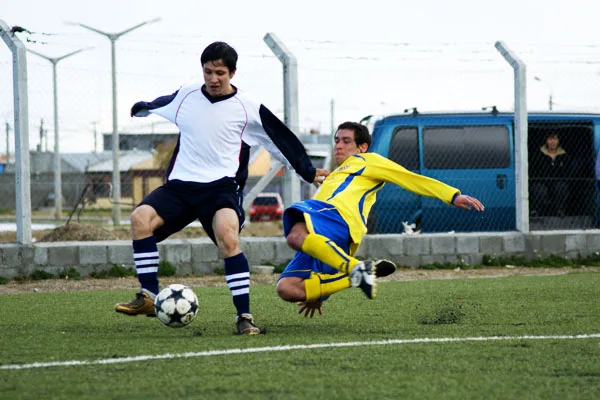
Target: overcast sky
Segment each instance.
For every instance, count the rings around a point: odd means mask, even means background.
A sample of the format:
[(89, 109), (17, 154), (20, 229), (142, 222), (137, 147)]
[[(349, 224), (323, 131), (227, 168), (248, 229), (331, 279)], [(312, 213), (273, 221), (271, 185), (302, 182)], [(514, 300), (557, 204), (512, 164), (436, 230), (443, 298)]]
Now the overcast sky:
[[(298, 60), (300, 132), (316, 129), (328, 134), (332, 123), (336, 125), (346, 120), (358, 120), (367, 115), (399, 112), (414, 106), (421, 111), (459, 110), (470, 111), (494, 104), (502, 110), (513, 110), (513, 72), (493, 45), (500, 40), (521, 56), (528, 66), (528, 107), (533, 110), (546, 109), (551, 94), (555, 109), (600, 112), (600, 42), (597, 25), (600, 3), (588, 0), (507, 0), (500, 2), (461, 0), (451, 2), (387, 0), (353, 1), (305, 0), (301, 2), (266, 0), (215, 2), (196, 0), (155, 1), (107, 0), (90, 2), (69, 0), (0, 0), (0, 19), (10, 26), (18, 25), (31, 32), (18, 35), (28, 48), (54, 58), (88, 46), (94, 47), (57, 63), (61, 152), (94, 150), (94, 126), (99, 134), (112, 131), (112, 102), (110, 42), (106, 37), (66, 22), (79, 22), (109, 33), (118, 33), (144, 21), (160, 17), (162, 21), (144, 26), (116, 40), (119, 131), (124, 132), (176, 132), (175, 128), (155, 117), (131, 120), (128, 110), (136, 100), (150, 100), (177, 90), (183, 84), (202, 79), (199, 56), (206, 45), (218, 39), (230, 43), (241, 55), (233, 82), (283, 118), (282, 66), (262, 39), (267, 32), (275, 33)], [(52, 64), (32, 53), (28, 54), (30, 146), (33, 150), (39, 142), (40, 120), (49, 132), (48, 149), (53, 149), (53, 109)], [(0, 53), (0, 155), (6, 152), (4, 123), (13, 124), (11, 53), (5, 45)]]

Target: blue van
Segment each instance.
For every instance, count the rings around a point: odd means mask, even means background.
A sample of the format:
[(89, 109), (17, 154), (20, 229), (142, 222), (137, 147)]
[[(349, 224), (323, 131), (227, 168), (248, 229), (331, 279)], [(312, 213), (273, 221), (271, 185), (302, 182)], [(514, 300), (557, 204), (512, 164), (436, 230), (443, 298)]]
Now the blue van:
[[(419, 196), (389, 183), (378, 194), (378, 200), (372, 210), (368, 223), (370, 233), (400, 233), (405, 231), (404, 225), (416, 224), (414, 229), (424, 232), (474, 232), (515, 230), (515, 178), (514, 113), (500, 113), (494, 108), (492, 112), (452, 113), (420, 113), (415, 110), (410, 113), (387, 116), (374, 120), (362, 119), (371, 129), (373, 142), (370, 151), (383, 155), (414, 172), (440, 180), (480, 199), (487, 209), (482, 213), (462, 210), (447, 206), (438, 200)], [(600, 146), (600, 114), (548, 113), (528, 113), (528, 145), (530, 177), (535, 176), (535, 166), (530, 159), (538, 152), (550, 133), (557, 134), (563, 147), (571, 160), (570, 175), (564, 179), (569, 189), (566, 210), (557, 215), (544, 211), (538, 213), (536, 204), (530, 204), (530, 210), (536, 210), (529, 220), (531, 229), (586, 229), (598, 226), (597, 187), (594, 172), (595, 153)]]

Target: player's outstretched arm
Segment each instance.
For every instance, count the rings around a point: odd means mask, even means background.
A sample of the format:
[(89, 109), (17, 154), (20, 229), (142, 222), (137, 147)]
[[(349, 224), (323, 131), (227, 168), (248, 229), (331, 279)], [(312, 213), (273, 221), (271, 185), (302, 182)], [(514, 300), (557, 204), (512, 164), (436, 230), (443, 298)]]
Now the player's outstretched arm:
[(159, 97), (154, 100), (150, 102), (140, 101), (135, 103), (132, 107), (130, 113), (131, 117), (145, 117), (150, 115), (150, 110), (158, 109), (167, 105), (173, 101), (177, 95), (178, 91), (172, 93), (174, 94)]
[(461, 194), (455, 197), (452, 203), (456, 207), (468, 210), (473, 209), (480, 211), (484, 211), (484, 207), (482, 203), (477, 199), (473, 197), (466, 195)]

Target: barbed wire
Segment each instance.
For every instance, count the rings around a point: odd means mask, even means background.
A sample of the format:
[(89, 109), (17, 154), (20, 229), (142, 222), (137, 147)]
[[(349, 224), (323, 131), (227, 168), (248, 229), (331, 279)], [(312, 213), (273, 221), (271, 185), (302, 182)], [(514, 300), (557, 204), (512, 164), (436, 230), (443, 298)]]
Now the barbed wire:
[[(299, 38), (287, 38), (287, 45), (294, 51), (304, 50), (308, 51), (331, 50), (332, 46), (337, 51), (344, 51), (338, 46), (351, 46), (355, 49), (382, 50), (381, 47), (393, 50), (400, 49), (404, 52), (411, 53), (440, 54), (448, 52), (473, 54), (496, 53), (493, 42), (426, 42), (380, 41), (315, 40)], [(143, 51), (190, 54), (198, 54), (199, 50), (172, 49), (178, 46), (186, 46), (200, 39), (210, 38), (212, 36), (205, 34), (159, 34), (135, 33), (126, 39), (128, 46), (119, 48), (128, 50)], [(590, 43), (575, 44), (531, 42), (517, 42), (510, 45), (521, 50), (517, 51), (522, 54), (533, 54), (539, 52), (549, 52), (554, 56), (568, 56), (581, 57), (598, 56), (598, 53), (589, 53), (596, 51), (600, 48), (600, 44)], [(92, 37), (94, 41), (103, 40), (93, 33), (81, 32), (27, 32), (27, 38), (30, 43), (58, 46), (71, 46), (75, 44), (69, 39), (84, 39), (86, 46)], [(244, 36), (230, 35), (229, 39), (258, 44), (257, 40)], [(245, 52), (244, 57), (275, 57), (271, 54), (262, 53), (258, 54)], [(149, 47), (131, 46), (132, 43), (141, 44), (147, 43)], [(156, 49), (163, 45), (167, 48)], [(39, 35), (43, 40), (37, 39)], [(573, 51), (577, 48), (581, 51)]]
[[(324, 114), (317, 117), (325, 126), (324, 115), (329, 113), (328, 106), (329, 98), (316, 93), (318, 88), (331, 83), (331, 77), (342, 72), (358, 83), (364, 73), (385, 74), (404, 71), (428, 74), (433, 71), (434, 78), (459, 76), (465, 81), (478, 75), (487, 80), (497, 74), (510, 74), (510, 69), (494, 47), (494, 42), (443, 42), (317, 40), (287, 37), (283, 40), (298, 60), (299, 78), (302, 85), (301, 100), (302, 113), (311, 115)], [(590, 83), (598, 79), (600, 59), (599, 44), (563, 44), (517, 42), (508, 44), (530, 65), (543, 67), (544, 71), (576, 72)], [(143, 56), (165, 58), (190, 55), (199, 56), (201, 50), (198, 43), (210, 40), (214, 37), (208, 34), (159, 34), (136, 33), (118, 43), (119, 58), (132, 54), (139, 59)], [(271, 71), (281, 72), (281, 65), (269, 51), (259, 35), (253, 37), (232, 35), (227, 38), (229, 42), (239, 44), (240, 61), (249, 60), (256, 61), (244, 66), (237, 76), (246, 78)], [(28, 45), (50, 50), (100, 43), (108, 47), (108, 41), (95, 34), (83, 32), (30, 32)], [(123, 90), (124, 82), (138, 85), (146, 79), (179, 82), (189, 81), (190, 73), (185, 71), (146, 68), (145, 70), (133, 70), (125, 64), (119, 64), (118, 74), (127, 78), (120, 82), (119, 90)], [(90, 64), (66, 63), (60, 66), (60, 77), (76, 77), (80, 74), (88, 74), (84, 77), (103, 83), (111, 74), (108, 51), (101, 55), (106, 62)], [(39, 121), (41, 117), (52, 121), (47, 103), (51, 96), (50, 80), (43, 74), (36, 85), (30, 85), (30, 101), (42, 103), (41, 98), (45, 98), (44, 107), (30, 107), (30, 119)], [(93, 95), (89, 93), (89, 87), (78, 87), (70, 91), (79, 90), (88, 99), (95, 96), (91, 107), (97, 115), (104, 115), (94, 119), (110, 119), (110, 101), (95, 101), (99, 94), (107, 98), (110, 89), (108, 85), (98, 85)], [(76, 120), (79, 112), (68, 109), (65, 101), (61, 101), (61, 132), (68, 136), (80, 134), (89, 129)], [(28, 57), (29, 76), (34, 77), (39, 72), (47, 73), (52, 69), (49, 63)], [(339, 100), (336, 104), (336, 113), (361, 112), (371, 106), (349, 104)], [(8, 52), (0, 55), (0, 76), (10, 76), (12, 66)], [(0, 83), (0, 93), (4, 99), (12, 95), (11, 78)], [(118, 129), (141, 131), (145, 129), (134, 123), (128, 124), (124, 118)], [(261, 87), (276, 88), (281, 87), (281, 80), (275, 77), (263, 83)], [(8, 119), (13, 114), (0, 103), (0, 115)], [(579, 89), (573, 87), (569, 96), (575, 100)], [(97, 58), (104, 49), (98, 46), (92, 56)], [(70, 93), (61, 85), (61, 94)], [(197, 76), (202, 77), (199, 67)]]

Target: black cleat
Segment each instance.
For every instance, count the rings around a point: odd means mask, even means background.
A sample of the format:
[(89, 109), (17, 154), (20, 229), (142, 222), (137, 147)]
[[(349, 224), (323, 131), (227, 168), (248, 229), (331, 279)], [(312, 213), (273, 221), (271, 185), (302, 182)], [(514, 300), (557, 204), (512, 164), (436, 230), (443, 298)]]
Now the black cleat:
[(390, 275), (396, 271), (396, 265), (392, 262), (388, 260), (378, 260), (374, 262), (375, 269), (376, 267), (375, 274), (376, 278), (382, 278)]

